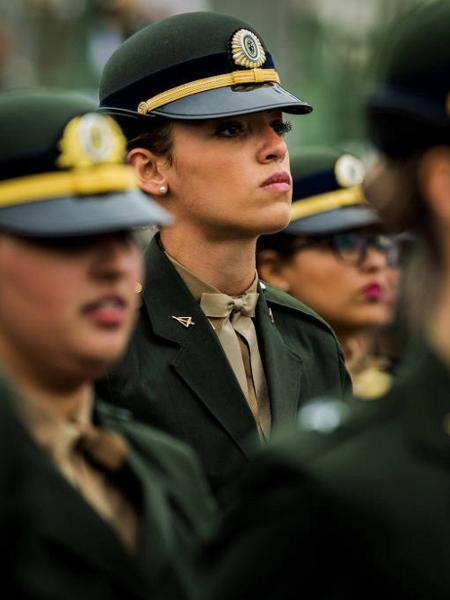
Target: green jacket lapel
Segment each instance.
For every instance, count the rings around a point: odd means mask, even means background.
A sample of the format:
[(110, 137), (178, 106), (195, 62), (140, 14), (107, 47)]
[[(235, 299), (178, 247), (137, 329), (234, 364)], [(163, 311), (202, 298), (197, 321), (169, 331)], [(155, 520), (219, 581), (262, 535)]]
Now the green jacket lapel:
[(257, 306), (256, 318), (260, 348), (263, 358), (266, 376), (269, 388), (273, 423), (277, 425), (282, 421), (295, 418), (299, 407), (302, 365), (302, 358), (286, 345), (278, 330), (266, 301), (264, 294), (260, 286), (260, 295)]
[(128, 459), (128, 464), (141, 483), (143, 496), (142, 507), (142, 520), (141, 525), (142, 533), (138, 556), (139, 563), (151, 582), (157, 580), (157, 575), (168, 563), (171, 555), (176, 557), (174, 522), (169, 510), (169, 499), (165, 495), (165, 487), (161, 482), (156, 472), (149, 473), (149, 465), (144, 463), (138, 454), (132, 450)]
[[(143, 294), (144, 304), (153, 329), (158, 336), (176, 343), (181, 347), (171, 365), (186, 385), (198, 398), (227, 432), (236, 445), (245, 453), (240, 441), (255, 430), (254, 419), (220, 344), (207, 319), (170, 262), (154, 240), (147, 249), (146, 262), (148, 270)], [(186, 327), (172, 317), (191, 317), (193, 324)], [(148, 361), (158, 360), (157, 356), (151, 356)]]
[[(52, 545), (56, 548), (65, 549), (62, 560), (69, 560), (67, 552), (72, 553), (91, 565), (89, 569), (95, 569), (128, 591), (131, 597), (141, 598), (144, 594), (143, 581), (131, 557), (126, 551), (113, 531), (84, 499), (59, 472), (41, 449), (37, 447), (24, 430), (24, 442), (28, 469), (27, 476), (27, 503), (32, 516), (30, 520), (39, 544)], [(55, 564), (48, 568), (57, 569), (59, 565)]]

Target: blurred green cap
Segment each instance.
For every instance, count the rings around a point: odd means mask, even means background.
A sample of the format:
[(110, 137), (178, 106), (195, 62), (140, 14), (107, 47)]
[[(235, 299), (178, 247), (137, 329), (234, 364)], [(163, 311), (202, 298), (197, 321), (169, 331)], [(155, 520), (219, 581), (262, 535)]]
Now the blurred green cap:
[(384, 44), (379, 56), (379, 67), (378, 84), (368, 104), (368, 117), (369, 135), (376, 145), (388, 155), (403, 155), (435, 145), (450, 144), (450, 0), (435, 0), (420, 5), (400, 17), (391, 27), (385, 37)]
[(373, 225), (380, 222), (378, 215), (367, 205), (361, 189), (361, 185), (365, 172), (364, 165), (360, 159), (339, 149), (326, 147), (295, 149), (291, 155), (291, 170), (293, 181), (293, 199), (290, 224), (282, 233), (294, 235), (320, 235)]
[(126, 141), (117, 123), (110, 117), (96, 113), (95, 103), (84, 97), (65, 92), (47, 91), (20, 91), (0, 94), (0, 137), (2, 141), (0, 148), (0, 230), (13, 232), (20, 235), (49, 237), (81, 235), (121, 230), (170, 221), (168, 215), (154, 202), (137, 190), (135, 177), (131, 167), (124, 164)]

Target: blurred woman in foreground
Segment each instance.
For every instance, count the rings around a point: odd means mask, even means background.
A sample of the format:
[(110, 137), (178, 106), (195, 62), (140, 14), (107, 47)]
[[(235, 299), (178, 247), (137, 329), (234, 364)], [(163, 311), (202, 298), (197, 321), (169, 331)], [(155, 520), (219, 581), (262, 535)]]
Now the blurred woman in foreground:
[(124, 350), (136, 318), (139, 301), (134, 287), (142, 274), (142, 260), (130, 231), (135, 227), (170, 221), (166, 213), (136, 189), (131, 168), (123, 163), (126, 142), (117, 124), (111, 118), (96, 114), (92, 101), (65, 93), (47, 92), (15, 93), (0, 95), (0, 138), (7, 141), (0, 149), (0, 359), (3, 373), (19, 395), (13, 406), (19, 418), (10, 417), (2, 386), (2, 417), (11, 421), (9, 430), (14, 441), (2, 455), (0, 486), (8, 489), (1, 498), (0, 519), (10, 537), (11, 516), (18, 528), (10, 546), (13, 553), (10, 598), (145, 599), (157, 592), (158, 598), (183, 598), (186, 594), (184, 573), (193, 544), (208, 518), (209, 507), (196, 461), (187, 448), (156, 431), (136, 423), (131, 414), (94, 402), (93, 379), (103, 374)]

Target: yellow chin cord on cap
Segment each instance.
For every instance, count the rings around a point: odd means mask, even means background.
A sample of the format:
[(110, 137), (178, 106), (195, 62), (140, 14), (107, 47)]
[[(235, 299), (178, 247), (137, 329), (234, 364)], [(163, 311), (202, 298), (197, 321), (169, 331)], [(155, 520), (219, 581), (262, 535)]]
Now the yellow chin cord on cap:
[(254, 68), (256, 69), (240, 70), (215, 76), (213, 76), (189, 82), (165, 91), (148, 100), (140, 102), (137, 108), (137, 112), (141, 114), (146, 114), (164, 105), (194, 94), (215, 89), (236, 85), (274, 83), (280, 83), (280, 79), (275, 69), (266, 69)]
[(291, 221), (293, 221), (320, 213), (339, 208), (359, 204), (365, 204), (366, 202), (359, 186), (352, 187), (326, 193), (299, 200), (293, 202), (291, 210)]
[(87, 168), (81, 168), (65, 171), (51, 172), (16, 178), (0, 182), (0, 207), (5, 207), (37, 201), (43, 201), (57, 197), (78, 196), (84, 196), (115, 192), (121, 192), (135, 188), (137, 183), (133, 169), (127, 165), (102, 164)]

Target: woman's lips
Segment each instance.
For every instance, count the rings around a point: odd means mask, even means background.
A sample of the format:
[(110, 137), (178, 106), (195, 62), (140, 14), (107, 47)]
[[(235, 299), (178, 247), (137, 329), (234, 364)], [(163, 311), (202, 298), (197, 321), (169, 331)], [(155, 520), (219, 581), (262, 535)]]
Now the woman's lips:
[(125, 318), (127, 312), (126, 303), (122, 298), (115, 296), (109, 296), (85, 305), (82, 312), (96, 323), (103, 326), (111, 327), (120, 325)]
[(378, 300), (382, 298), (383, 294), (383, 290), (381, 285), (377, 283), (372, 283), (363, 288), (362, 293), (363, 296), (368, 299), (374, 300)]
[(268, 178), (259, 186), (268, 191), (283, 192), (290, 191), (291, 187), (291, 178), (288, 172), (283, 171), (276, 173)]

